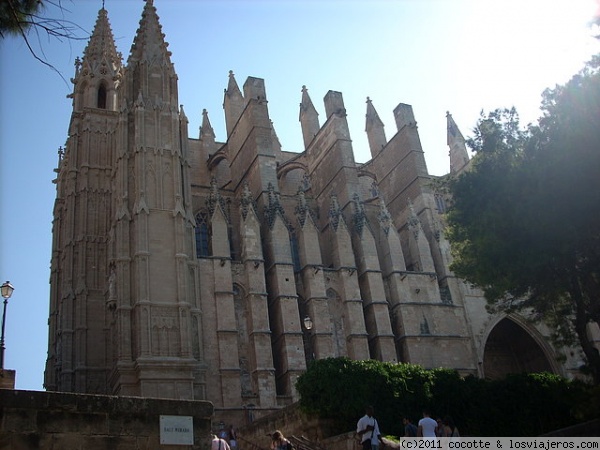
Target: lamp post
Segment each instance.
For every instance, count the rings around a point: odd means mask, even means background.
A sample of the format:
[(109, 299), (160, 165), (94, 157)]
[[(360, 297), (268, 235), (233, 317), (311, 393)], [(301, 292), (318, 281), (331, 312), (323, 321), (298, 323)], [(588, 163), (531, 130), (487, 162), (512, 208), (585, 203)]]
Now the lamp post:
[(307, 315), (303, 320), (304, 325), (306, 330), (311, 330), (313, 326), (313, 323), (310, 317), (310, 316)]
[(303, 318), (303, 323), (305, 331), (303, 334), (303, 338), (304, 342), (306, 359), (307, 365), (309, 361), (315, 360), (315, 357), (313, 347), (313, 337), (312, 333), (313, 323), (311, 317), (307, 315)]
[(8, 300), (11, 296), (15, 288), (7, 280), (0, 288), (1, 295), (4, 299), (3, 304), (3, 311), (1, 328), (0, 343), (0, 370), (4, 370), (4, 360), (5, 344), (4, 346), (5, 338), (5, 326), (6, 312)]

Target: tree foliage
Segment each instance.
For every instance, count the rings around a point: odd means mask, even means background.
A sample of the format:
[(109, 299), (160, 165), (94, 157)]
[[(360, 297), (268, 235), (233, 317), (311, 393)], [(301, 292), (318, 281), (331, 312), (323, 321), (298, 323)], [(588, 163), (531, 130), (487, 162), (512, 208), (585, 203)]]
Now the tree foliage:
[(27, 48), (34, 58), (58, 73), (56, 68), (45, 59), (41, 37), (45, 36), (60, 40), (77, 40), (86, 39), (88, 36), (78, 36), (78, 32), (83, 30), (76, 24), (66, 18), (67, 9), (65, 9), (61, 0), (1, 0), (0, 5), (0, 36), (3, 40), (10, 35), (22, 38)]
[(545, 373), (512, 375), (503, 380), (489, 381), (470, 376), (462, 378), (455, 370), (443, 369), (427, 370), (418, 365), (385, 363), (372, 360), (356, 361), (345, 358), (331, 358), (313, 361), (305, 373), (298, 378), (296, 387), (300, 395), (300, 407), (306, 412), (335, 422), (333, 433), (347, 432), (355, 429), (357, 421), (364, 413), (365, 405), (373, 405), (382, 434), (399, 436), (403, 435), (402, 416), (410, 418), (415, 423), (421, 418), (423, 409), (427, 408), (436, 416), (443, 417), (451, 414), (462, 435), (481, 436), (533, 436), (571, 425), (595, 416), (599, 411), (591, 406), (595, 400), (590, 400), (592, 388), (580, 382), (570, 381), (556, 375)]
[(481, 117), (468, 144), (477, 152), (469, 171), (446, 183), (453, 202), (448, 214), (448, 237), (451, 242), (454, 260), (451, 268), (457, 275), (482, 288), (492, 309), (508, 311), (525, 308), (552, 325), (558, 342), (571, 343), (577, 338), (587, 359), (587, 366), (596, 383), (600, 383), (600, 355), (590, 341), (586, 329), (589, 322), (600, 321), (600, 60), (596, 58), (566, 84), (543, 92), (542, 116), (537, 123), (522, 131), (515, 110), (498, 110)]
[(32, 21), (28, 19), (33, 16), (41, 7), (41, 2), (34, 0), (6, 0), (0, 3), (0, 36), (3, 37), (7, 34), (20, 34), (29, 28)]

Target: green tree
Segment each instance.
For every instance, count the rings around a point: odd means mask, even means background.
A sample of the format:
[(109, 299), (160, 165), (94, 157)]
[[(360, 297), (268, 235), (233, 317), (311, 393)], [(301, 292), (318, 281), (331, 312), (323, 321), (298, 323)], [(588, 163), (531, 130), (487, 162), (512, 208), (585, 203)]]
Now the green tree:
[(60, 40), (78, 40), (88, 38), (78, 36), (77, 32), (82, 30), (78, 25), (66, 18), (68, 11), (61, 0), (0, 0), (0, 38), (5, 39), (9, 36), (14, 36), (22, 38), (33, 57), (53, 70), (58, 72), (56, 68), (46, 60), (40, 38), (43, 35)]
[(509, 310), (526, 309), (553, 326), (558, 343), (573, 343), (577, 338), (587, 359), (587, 367), (596, 384), (600, 384), (600, 355), (589, 339), (586, 328), (589, 322), (600, 322), (600, 59), (596, 56), (582, 71), (563, 86), (546, 90), (543, 95), (542, 116), (536, 125), (530, 125), (527, 130), (520, 130), (518, 116), (514, 110), (498, 110), (481, 117), (468, 144), (477, 153), (472, 162), (472, 170), (445, 182), (453, 201), (447, 219), (454, 260), (451, 268), (457, 275), (482, 288), (492, 310)]
[(6, 34), (20, 35), (25, 32), (32, 25), (32, 19), (35, 15), (42, 7), (42, 3), (37, 0), (5, 0), (0, 3), (0, 36), (4, 38)]
[[(381, 362), (373, 360), (357, 361), (346, 358), (330, 358), (313, 361), (295, 384), (301, 399), (299, 405), (303, 411), (324, 420), (328, 436), (355, 430), (357, 421), (364, 413), (365, 405), (373, 405), (380, 428), (384, 435), (403, 435), (403, 426), (399, 417), (409, 417), (416, 423), (426, 407), (437, 418), (451, 414), (462, 435), (479, 436), (535, 436), (597, 417), (598, 390), (584, 383), (545, 373), (511, 375), (502, 380), (484, 380), (473, 376), (461, 377), (457, 371), (443, 368), (428, 370), (414, 364)], [(519, 420), (525, 416), (529, 420)]]

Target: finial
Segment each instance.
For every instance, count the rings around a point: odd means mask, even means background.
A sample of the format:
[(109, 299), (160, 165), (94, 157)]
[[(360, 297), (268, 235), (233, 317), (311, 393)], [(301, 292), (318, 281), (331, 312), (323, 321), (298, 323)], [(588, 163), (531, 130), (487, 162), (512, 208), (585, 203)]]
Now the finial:
[(366, 103), (371, 103), (371, 100), (369, 96), (367, 96), (366, 101)]
[(229, 77), (235, 76), (234, 75), (233, 70), (229, 70)]

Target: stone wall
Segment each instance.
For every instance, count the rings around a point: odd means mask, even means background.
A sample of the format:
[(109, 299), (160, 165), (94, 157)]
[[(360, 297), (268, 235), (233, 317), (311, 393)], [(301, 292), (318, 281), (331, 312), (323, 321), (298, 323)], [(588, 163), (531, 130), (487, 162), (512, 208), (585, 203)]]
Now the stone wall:
[(16, 371), (14, 370), (0, 369), (0, 389), (14, 389), (15, 385), (16, 377)]
[[(210, 445), (211, 419), (213, 412), (213, 403), (202, 401), (172, 400), (148, 398), (124, 397), (0, 389), (0, 450), (55, 450), (59, 449), (80, 450), (105, 450), (138, 449), (143, 450), (162, 449), (195, 449), (208, 450)], [(191, 416), (193, 421), (193, 445), (161, 445), (160, 415), (169, 416)]]
[[(274, 413), (256, 420), (252, 422), (249, 426), (240, 428), (238, 434), (241, 442), (240, 447), (246, 444), (250, 444), (256, 448), (266, 449), (270, 448), (271, 440), (270, 435), (276, 430), (280, 430), (284, 436), (293, 436), (304, 437), (308, 439), (313, 443), (321, 445), (337, 433), (333, 430), (331, 422), (326, 420), (320, 420), (315, 416), (311, 416), (301, 412), (296, 402)], [(343, 445), (336, 447), (340, 450), (344, 450)]]

